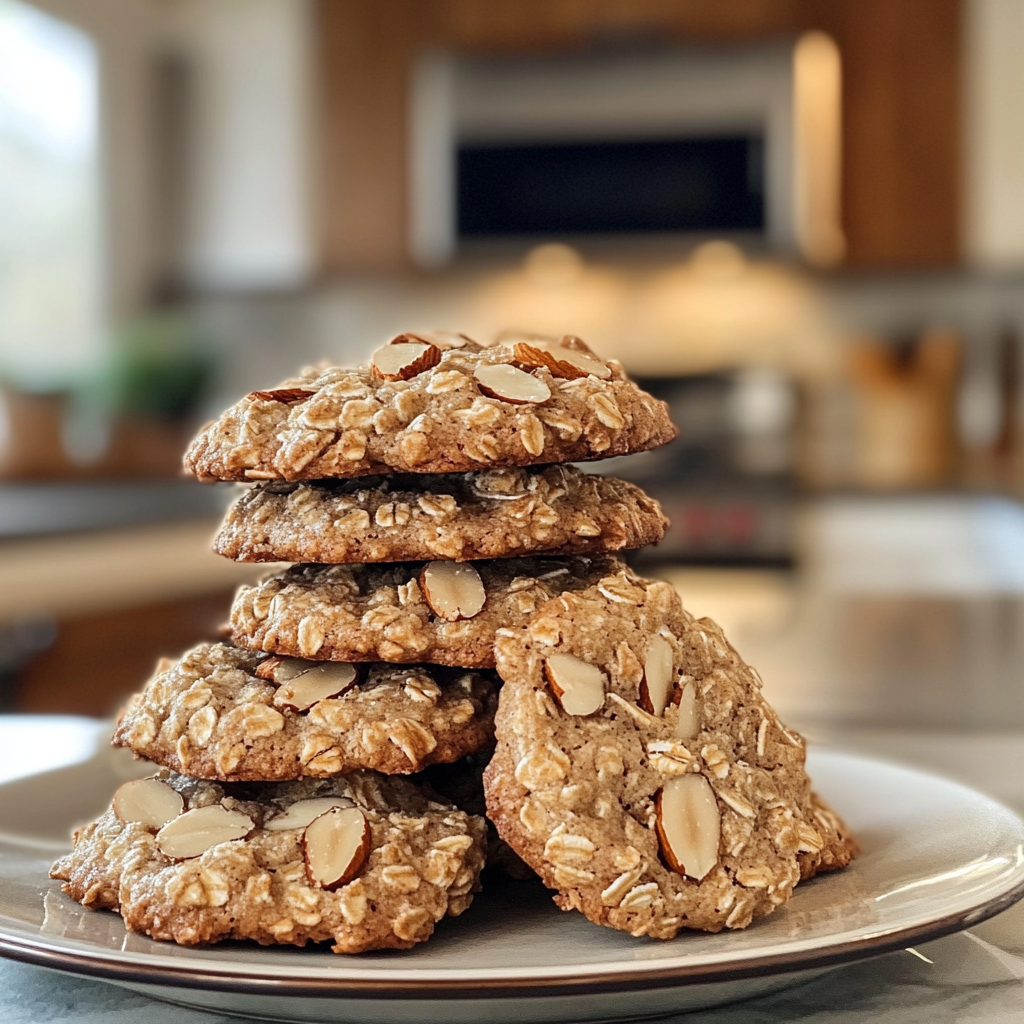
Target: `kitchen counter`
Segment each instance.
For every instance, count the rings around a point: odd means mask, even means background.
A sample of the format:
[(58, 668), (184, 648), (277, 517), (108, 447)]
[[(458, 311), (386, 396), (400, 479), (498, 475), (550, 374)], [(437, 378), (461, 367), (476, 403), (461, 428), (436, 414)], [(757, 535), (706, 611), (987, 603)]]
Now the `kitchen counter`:
[(219, 517), (236, 493), (235, 488), (214, 486), (183, 478), (111, 481), (0, 481), (0, 539), (4, 540), (177, 522), (194, 519)]
[[(664, 1018), (715, 1024), (787, 1024), (796, 1020), (812, 1024), (879, 1024), (943, 1024), (976, 1020), (988, 1024), (1024, 1024), (1024, 903), (966, 932), (827, 973), (808, 983), (772, 995), (688, 1017)], [(144, 1020), (161, 1024), (225, 1024), (238, 1019), (172, 1006), (126, 990), (0, 959), (0, 1018), (8, 1024), (84, 1024)], [(1024, 812), (1024, 732), (963, 734), (835, 730), (828, 738), (837, 745), (930, 768), (986, 790)], [(88, 755), (110, 726), (90, 719), (0, 716), (0, 781), (71, 763)]]
[(210, 544), (221, 520), (212, 518), (12, 541), (0, 544), (0, 624), (39, 616), (66, 617), (139, 606), (225, 590), (254, 579), (270, 567), (236, 563), (213, 554)]
[(666, 569), (657, 573), (675, 584), (687, 609), (697, 616), (708, 616), (720, 624), (732, 644), (763, 678), (765, 695), (785, 719), (810, 736), (826, 735), (833, 726), (959, 732), (966, 730), (1024, 730), (1024, 692), (1019, 669), (1024, 662), (1024, 594), (998, 591), (858, 590), (832, 586), (811, 576), (772, 572)]

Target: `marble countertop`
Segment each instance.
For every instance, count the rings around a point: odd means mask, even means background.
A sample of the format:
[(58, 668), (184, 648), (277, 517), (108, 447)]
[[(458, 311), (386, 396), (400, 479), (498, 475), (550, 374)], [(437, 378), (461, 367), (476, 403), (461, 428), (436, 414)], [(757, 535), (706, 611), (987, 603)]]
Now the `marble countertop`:
[[(666, 1020), (700, 1020), (702, 1024), (773, 1024), (785, 1022), (857, 1024), (939, 1024), (976, 1021), (988, 1024), (1024, 1024), (1024, 906), (1024, 902), (966, 932), (827, 973), (800, 986), (731, 1006)], [(0, 1019), (7, 1024), (103, 1024), (144, 1021), (148, 1024), (199, 1024), (239, 1020), (162, 1003), (112, 986), (0, 959)], [(986, 791), (1021, 812), (1024, 807), (1024, 733), (942, 733), (846, 730), (823, 737), (833, 744), (914, 764), (958, 779)], [(80, 760), (108, 728), (107, 724), (72, 718), (47, 719), (41, 716), (0, 716), (0, 782)], [(39, 742), (45, 728), (50, 742)]]

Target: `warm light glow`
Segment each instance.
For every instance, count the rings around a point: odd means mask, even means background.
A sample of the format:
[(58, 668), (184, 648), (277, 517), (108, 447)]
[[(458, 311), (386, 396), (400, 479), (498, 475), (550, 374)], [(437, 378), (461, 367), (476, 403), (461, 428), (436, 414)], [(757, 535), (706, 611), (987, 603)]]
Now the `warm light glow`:
[(831, 37), (820, 31), (812, 31), (801, 36), (795, 47), (793, 60), (795, 145), (796, 149), (794, 193), (797, 239), (802, 253), (810, 263), (823, 266), (834, 265), (842, 260), (846, 246), (841, 224), (841, 63), (839, 49)]
[(583, 273), (583, 260), (579, 253), (568, 245), (557, 243), (549, 243), (537, 246), (530, 250), (524, 260), (524, 267), (528, 280), (534, 284), (544, 286), (556, 286), (573, 284), (579, 281)]
[(741, 276), (746, 266), (746, 259), (741, 249), (733, 243), (718, 240), (705, 243), (697, 247), (691, 256), (694, 272), (707, 281), (720, 281), (735, 280)]
[(535, 247), (528, 252), (521, 268), (497, 274), (485, 281), (477, 295), (477, 321), (489, 325), (492, 333), (503, 331), (558, 337), (564, 334), (576, 334), (593, 343), (605, 354), (617, 355), (608, 351), (608, 340), (615, 337), (618, 324), (622, 323), (624, 294), (622, 276), (608, 268), (586, 263), (575, 249), (565, 244), (547, 243)]
[(626, 354), (633, 372), (667, 374), (705, 372), (730, 367), (754, 365), (783, 367), (794, 376), (805, 377), (831, 373), (836, 354), (826, 341), (814, 291), (800, 275), (781, 265), (747, 259), (735, 245), (717, 240), (698, 247), (688, 261), (656, 273), (638, 292), (632, 305), (631, 334), (646, 338), (646, 346), (633, 345)]

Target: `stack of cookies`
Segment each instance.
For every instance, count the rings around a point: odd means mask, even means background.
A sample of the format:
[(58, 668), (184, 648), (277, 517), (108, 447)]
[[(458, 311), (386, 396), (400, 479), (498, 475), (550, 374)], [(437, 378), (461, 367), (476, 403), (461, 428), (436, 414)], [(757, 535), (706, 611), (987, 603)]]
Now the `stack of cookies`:
[(174, 663), (165, 661), (119, 721), (114, 741), (162, 768), (155, 777), (124, 785), (106, 815), (77, 833), (75, 850), (53, 867), (66, 892), (88, 906), (118, 908), (130, 929), (188, 944), (236, 937), (295, 944), (331, 939), (337, 952), (410, 946), (429, 937), (438, 919), (465, 911), (478, 888), (488, 840), (482, 804), (502, 839), (554, 890), (559, 905), (633, 934), (669, 938), (682, 928), (742, 927), (787, 900), (799, 879), (848, 862), (854, 848), (839, 820), (809, 791), (802, 739), (784, 728), (760, 694), (759, 681), (709, 620), (693, 620), (669, 585), (636, 577), (616, 553), (659, 541), (667, 524), (658, 505), (635, 486), (568, 465), (650, 449), (676, 436), (664, 407), (575, 339), (516, 338), (486, 348), (457, 333), (400, 334), (361, 369), (313, 368), (272, 390), (252, 392), (198, 436), (185, 463), (199, 479), (253, 483), (231, 509), (214, 544), (218, 553), (241, 561), (297, 563), (238, 593), (231, 612), (230, 643), (204, 644)]

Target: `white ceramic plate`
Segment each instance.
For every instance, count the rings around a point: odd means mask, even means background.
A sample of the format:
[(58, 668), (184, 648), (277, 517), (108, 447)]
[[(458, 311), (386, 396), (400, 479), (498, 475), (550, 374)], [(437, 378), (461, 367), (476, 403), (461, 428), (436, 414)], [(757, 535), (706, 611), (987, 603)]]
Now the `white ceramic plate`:
[(801, 885), (788, 905), (742, 932), (686, 933), (669, 942), (631, 938), (556, 909), (538, 882), (492, 886), (463, 917), (442, 923), (430, 942), (413, 950), (341, 957), (322, 949), (279, 949), (227, 943), (204, 949), (178, 947), (127, 933), (114, 913), (85, 911), (46, 879), (49, 863), (65, 847), (68, 827), (92, 813), (118, 783), (119, 768), (108, 756), (0, 786), (0, 954), (108, 981), (168, 1000), (209, 1009), (296, 1021), (556, 1021), (637, 1018), (714, 1005), (783, 987), (830, 967), (932, 939), (986, 919), (1024, 895), (1024, 824), (1013, 813), (972, 790), (933, 776), (860, 757), (812, 749), (808, 765), (817, 790), (847, 818), (865, 851), (848, 870)]

